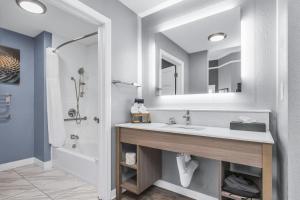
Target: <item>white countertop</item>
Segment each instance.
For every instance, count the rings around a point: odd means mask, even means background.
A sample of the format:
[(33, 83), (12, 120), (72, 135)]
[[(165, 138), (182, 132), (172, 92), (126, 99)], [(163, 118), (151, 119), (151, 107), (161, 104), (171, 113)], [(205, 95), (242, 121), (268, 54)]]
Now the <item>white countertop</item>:
[(271, 144), (275, 144), (273, 138), (269, 131), (265, 132), (257, 132), (247, 131), (231, 130), (228, 128), (210, 127), (202, 126), (198, 126), (190, 125), (192, 126), (178, 125), (179, 124), (173, 125), (169, 125), (162, 123), (137, 124), (133, 123), (126, 123), (124, 124), (119, 124), (115, 125), (116, 127), (129, 128), (143, 130), (148, 130), (162, 132), (181, 134), (188, 135), (208, 137), (214, 138), (235, 140), (251, 142)]

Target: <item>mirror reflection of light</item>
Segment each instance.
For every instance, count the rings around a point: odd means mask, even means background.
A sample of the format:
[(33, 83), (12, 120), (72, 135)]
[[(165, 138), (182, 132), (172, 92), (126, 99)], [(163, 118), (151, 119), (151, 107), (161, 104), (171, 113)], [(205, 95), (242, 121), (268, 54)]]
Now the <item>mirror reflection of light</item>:
[(156, 67), (156, 49), (155, 40), (154, 40), (150, 42), (149, 49), (149, 71), (150, 85), (148, 85), (152, 88), (155, 88), (156, 86), (157, 81), (156, 78), (156, 72), (157, 74)]
[[(194, 107), (194, 105), (199, 105), (200, 103), (204, 103), (204, 107), (208, 101), (210, 105), (214, 103), (215, 103), (219, 104), (221, 108), (223, 103), (228, 103), (233, 102), (237, 95), (240, 95), (236, 93), (208, 93), (206, 94), (198, 94), (178, 95), (173, 95), (159, 96), (157, 99), (157, 104), (163, 107), (177, 108), (181, 105), (185, 107), (190, 106), (190, 107)], [(213, 107), (215, 108), (218, 106), (216, 105)], [(221, 104), (220, 104), (220, 100), (221, 100)]]
[[(143, 71), (142, 54), (142, 20), (139, 16), (137, 20), (138, 22), (138, 46), (137, 67), (137, 81), (139, 85), (143, 85)], [(138, 98), (142, 98), (142, 87), (139, 87), (137, 93)]]
[(184, 0), (169, 0), (164, 2), (163, 2), (160, 4), (151, 9), (139, 14), (140, 17), (145, 17), (154, 13), (162, 10), (172, 6), (179, 3), (183, 1)]
[(174, 19), (166, 22), (160, 25), (159, 24), (158, 30), (159, 32), (163, 32), (167, 30), (181, 26), (198, 20), (206, 18), (213, 15), (219, 14), (219, 13), (227, 11), (237, 7), (238, 5), (238, 1), (236, 0), (232, 0), (230, 1), (226, 1), (216, 4), (206, 7), (203, 9), (198, 10), (191, 13)]

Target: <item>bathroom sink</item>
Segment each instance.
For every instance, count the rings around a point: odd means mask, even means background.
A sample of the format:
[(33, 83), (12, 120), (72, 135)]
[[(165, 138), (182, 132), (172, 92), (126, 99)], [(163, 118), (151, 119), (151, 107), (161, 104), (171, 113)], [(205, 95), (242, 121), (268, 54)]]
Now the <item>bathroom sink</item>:
[(179, 129), (187, 130), (196, 131), (201, 131), (205, 129), (206, 128), (198, 126), (186, 125), (182, 125), (177, 124), (173, 125), (166, 125), (161, 128)]

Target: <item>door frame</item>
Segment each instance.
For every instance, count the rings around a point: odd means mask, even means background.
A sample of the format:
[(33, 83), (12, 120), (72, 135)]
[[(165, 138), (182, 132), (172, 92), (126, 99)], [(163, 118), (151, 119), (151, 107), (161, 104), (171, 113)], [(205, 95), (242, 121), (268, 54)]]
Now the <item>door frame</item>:
[(180, 75), (179, 77), (180, 77), (177, 82), (177, 86), (176, 90), (178, 89), (180, 91), (176, 91), (176, 96), (177, 95), (183, 95), (184, 93), (185, 86), (184, 81), (185, 83), (184, 63), (182, 60), (168, 52), (162, 49), (160, 49), (159, 64), (158, 74), (159, 78), (158, 86), (159, 90), (159, 95), (161, 95), (162, 81), (162, 75), (161, 71), (162, 61), (163, 59), (169, 61), (167, 62), (173, 63), (176, 65), (177, 71)]
[(78, 0), (47, 0), (48, 3), (82, 19), (99, 27), (98, 30), (98, 75), (99, 79), (98, 86), (99, 107), (98, 111), (100, 120), (98, 136), (98, 144), (99, 148), (98, 151), (99, 155), (98, 166), (98, 173), (97, 190), (99, 199), (104, 200), (111, 200), (111, 20), (97, 11)]
[(161, 90), (161, 95), (176, 95), (177, 89), (177, 81), (178, 83), (176, 76), (174, 81), (174, 74), (178, 73), (177, 72), (176, 67), (176, 65), (172, 65), (174, 66), (170, 66), (166, 68), (162, 68), (160, 69), (161, 71), (162, 77), (166, 77), (162, 75), (164, 75), (164, 70), (172, 70), (171, 73), (172, 71), (172, 75), (173, 81), (172, 79), (173, 85), (175, 82), (174, 89), (172, 89), (172, 92), (174, 92), (174, 94), (167, 94), (163, 93), (164, 91), (164, 87), (163, 83), (164, 81), (165, 80), (161, 79), (162, 86), (160, 92)]

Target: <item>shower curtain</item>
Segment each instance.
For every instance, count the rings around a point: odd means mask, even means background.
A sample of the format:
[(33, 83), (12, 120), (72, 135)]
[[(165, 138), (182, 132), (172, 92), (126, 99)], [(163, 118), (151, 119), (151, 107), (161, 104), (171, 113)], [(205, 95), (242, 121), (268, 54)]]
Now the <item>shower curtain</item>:
[(59, 72), (59, 67), (58, 54), (54, 53), (52, 48), (47, 48), (46, 53), (46, 83), (47, 105), (48, 128), (49, 143), (54, 147), (62, 147), (66, 140), (66, 135), (64, 125), (63, 109), (62, 102), (60, 85)]

